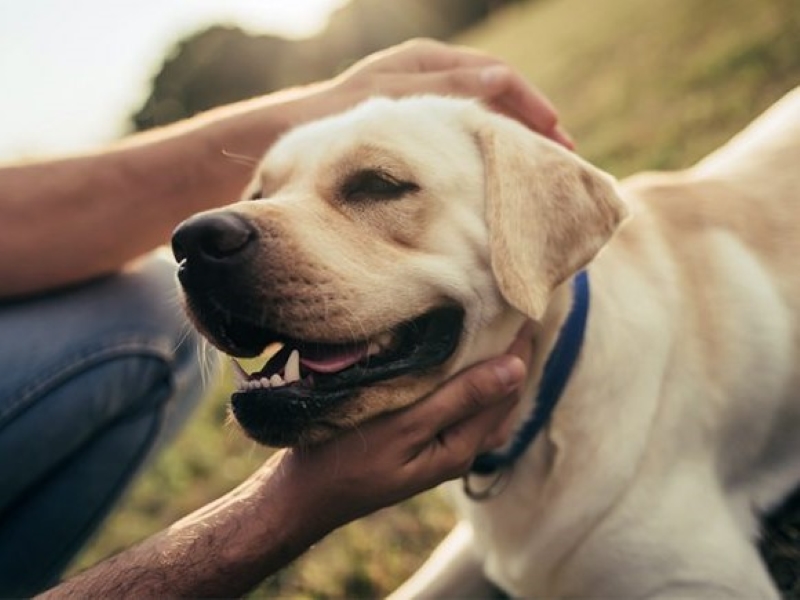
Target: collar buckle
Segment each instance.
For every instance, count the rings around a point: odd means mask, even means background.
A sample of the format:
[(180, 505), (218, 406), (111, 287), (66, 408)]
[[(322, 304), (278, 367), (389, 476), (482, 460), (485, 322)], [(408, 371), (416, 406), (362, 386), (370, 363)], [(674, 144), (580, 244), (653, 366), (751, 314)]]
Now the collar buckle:
[(505, 467), (497, 470), (491, 474), (491, 479), (487, 486), (478, 487), (476, 484), (477, 479), (486, 479), (488, 476), (479, 475), (474, 472), (468, 472), (462, 478), (463, 492), (469, 499), (477, 502), (481, 502), (489, 500), (501, 494), (506, 488), (511, 478), (512, 467)]

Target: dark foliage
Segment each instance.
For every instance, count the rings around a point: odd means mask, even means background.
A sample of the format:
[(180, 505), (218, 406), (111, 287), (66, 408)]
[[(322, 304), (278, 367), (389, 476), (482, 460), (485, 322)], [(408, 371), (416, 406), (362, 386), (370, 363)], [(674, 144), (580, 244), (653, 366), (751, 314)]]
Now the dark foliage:
[(765, 522), (764, 538), (761, 545), (762, 554), (768, 564), (771, 575), (786, 599), (800, 599), (800, 489), (788, 501)]
[(333, 15), (327, 28), (316, 37), (303, 40), (288, 40), (269, 35), (250, 35), (235, 27), (215, 26), (180, 42), (154, 79), (152, 93), (132, 118), (134, 130), (142, 130), (176, 121), (212, 107), (295, 85), (331, 77), (365, 55), (407, 39), (421, 36), (445, 39), (490, 14), (491, 10), (511, 0), (405, 0), (401, 3), (382, 0), (354, 0)]

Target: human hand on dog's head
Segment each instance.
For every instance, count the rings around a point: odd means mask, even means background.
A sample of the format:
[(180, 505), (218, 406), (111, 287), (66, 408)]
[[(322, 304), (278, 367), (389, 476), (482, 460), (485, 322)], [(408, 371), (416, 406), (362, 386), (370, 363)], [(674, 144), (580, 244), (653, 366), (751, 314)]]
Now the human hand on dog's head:
[(354, 102), (375, 95), (397, 97), (425, 93), (479, 98), (495, 110), (521, 122), (530, 128), (571, 149), (575, 146), (569, 136), (559, 127), (557, 112), (547, 98), (524, 79), (522, 75), (497, 58), (469, 48), (450, 45), (427, 39), (412, 40), (366, 57), (344, 72), (336, 81), (337, 92), (354, 97)]
[(276, 488), (291, 498), (292, 513), (303, 523), (290, 526), (320, 537), (339, 526), (467, 473), (476, 455), (504, 445), (510, 435), (511, 418), (532, 352), (532, 329), (529, 325), (522, 328), (505, 355), (475, 365), (456, 375), (430, 395), (410, 407), (379, 416), (322, 444), (305, 448), (295, 448), (283, 452), (273, 473), (281, 479)]

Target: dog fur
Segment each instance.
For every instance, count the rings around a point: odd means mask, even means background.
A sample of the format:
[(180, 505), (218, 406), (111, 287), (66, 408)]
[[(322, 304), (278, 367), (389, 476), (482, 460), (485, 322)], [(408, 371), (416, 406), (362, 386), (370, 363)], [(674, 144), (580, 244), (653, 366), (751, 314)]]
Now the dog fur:
[[(642, 174), (620, 182), (548, 140), (468, 100), (432, 97), (371, 100), (352, 111), (295, 129), (268, 151), (244, 200), (226, 209), (256, 224), (260, 249), (243, 274), (237, 309), (290, 335), (330, 341), (370, 338), (443, 303), (456, 303), (466, 314), (457, 352), (440, 367), (367, 387), (303, 431), (297, 442), (314, 443), (375, 415), (410, 404), (464, 366), (504, 351), (526, 318), (537, 323), (535, 352), (518, 417), (529, 414), (544, 362), (571, 305), (571, 276), (587, 267), (592, 288), (589, 322), (579, 362), (548, 426), (516, 464), (501, 495), (475, 503), (453, 488), (462, 520), (417, 575), (398, 590), (397, 597), (473, 597), (488, 594), (495, 586), (518, 597), (778, 597), (755, 547), (761, 514), (779, 504), (800, 480), (800, 100), (800, 90), (792, 92), (727, 145), (686, 171)], [(415, 184), (414, 192), (389, 199), (347, 195), (343, 181), (366, 168)]]

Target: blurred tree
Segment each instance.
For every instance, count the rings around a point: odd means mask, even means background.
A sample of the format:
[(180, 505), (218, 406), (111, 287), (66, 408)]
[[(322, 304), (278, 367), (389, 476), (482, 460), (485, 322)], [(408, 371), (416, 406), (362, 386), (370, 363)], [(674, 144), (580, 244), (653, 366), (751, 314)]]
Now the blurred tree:
[(172, 122), (218, 105), (253, 96), (275, 88), (272, 71), (269, 65), (274, 64), (274, 57), (286, 50), (286, 41), (272, 36), (253, 37), (236, 28), (215, 26), (179, 43), (171, 55), (166, 58), (160, 71), (155, 77), (150, 95), (143, 106), (133, 117), (135, 129), (141, 130)]
[(353, 0), (333, 14), (327, 28), (316, 37), (294, 41), (270, 35), (253, 36), (236, 27), (215, 26), (192, 36), (178, 43), (153, 80), (152, 91), (141, 108), (131, 117), (134, 130), (142, 130), (176, 121), (212, 107), (291, 86), (330, 77), (367, 54), (410, 38), (422, 36), (445, 39), (486, 17), (501, 5), (518, 0), (404, 0), (398, 3), (387, 0)]

